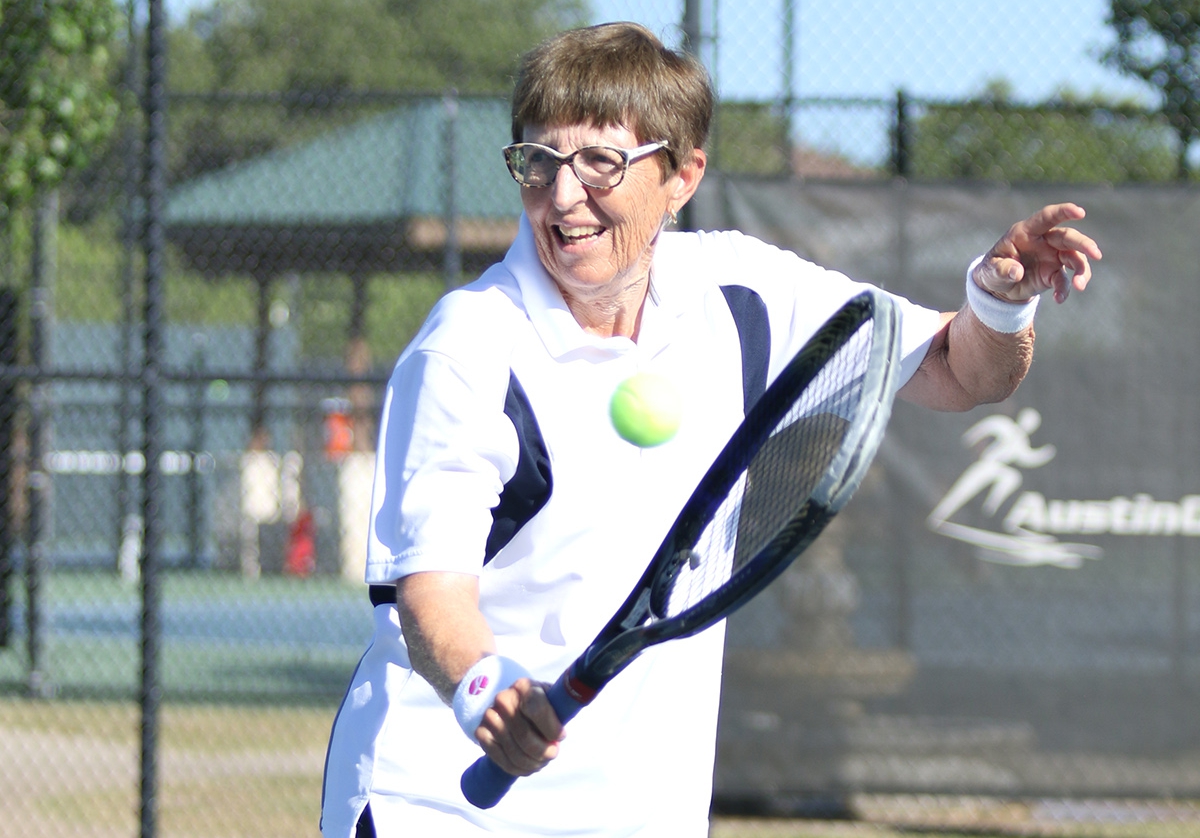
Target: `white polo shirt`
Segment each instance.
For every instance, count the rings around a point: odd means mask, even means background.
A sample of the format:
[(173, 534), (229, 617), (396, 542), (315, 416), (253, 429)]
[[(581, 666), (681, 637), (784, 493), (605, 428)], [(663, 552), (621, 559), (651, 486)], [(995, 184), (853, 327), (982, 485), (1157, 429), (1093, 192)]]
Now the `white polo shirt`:
[[(470, 285), (446, 295), (397, 364), (385, 394), (372, 507), (366, 581), (385, 584), (417, 571), (451, 571), (479, 575), (482, 611), (495, 634), (498, 652), (519, 662), (541, 680), (552, 681), (577, 657), (624, 600), (688, 496), (744, 414), (740, 336), (720, 285), (743, 285), (764, 301), (770, 322), (770, 379), (832, 312), (864, 286), (739, 233), (663, 233), (657, 247), (638, 339), (594, 337), (581, 329), (536, 257), (531, 232), (524, 218), (517, 240), (504, 260)], [(376, 633), (335, 724), (327, 767), (322, 827), (326, 836), (348, 836), (368, 798), (380, 835), (706, 836), (713, 769), (724, 626), (649, 650), (619, 676), (571, 723), (559, 757), (537, 775), (521, 779), (495, 808), (481, 812), (465, 801), (458, 787), (460, 773), (480, 755), (425, 680), (411, 671), (394, 605), (375, 608)], [(525, 392), (548, 456), (552, 487), (544, 507), (485, 565), (484, 548), (501, 491), (518, 467), (518, 432), (503, 410), (512, 378)], [(608, 400), (619, 382), (643, 370), (672, 379), (683, 398), (683, 420), (675, 439), (657, 448), (639, 449), (619, 438), (608, 419)], [(938, 313), (901, 300), (903, 382), (914, 372), (939, 324)]]

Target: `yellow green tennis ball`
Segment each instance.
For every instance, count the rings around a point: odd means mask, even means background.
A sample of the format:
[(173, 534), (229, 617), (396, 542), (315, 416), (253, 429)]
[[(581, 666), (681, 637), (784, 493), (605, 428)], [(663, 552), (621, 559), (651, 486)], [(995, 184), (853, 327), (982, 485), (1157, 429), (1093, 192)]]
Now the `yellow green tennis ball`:
[(644, 448), (660, 445), (668, 441), (676, 434), (681, 421), (682, 405), (678, 391), (670, 381), (662, 376), (650, 373), (638, 373), (623, 381), (616, 389), (610, 401), (610, 416), (615, 429), (622, 438), (635, 445)]

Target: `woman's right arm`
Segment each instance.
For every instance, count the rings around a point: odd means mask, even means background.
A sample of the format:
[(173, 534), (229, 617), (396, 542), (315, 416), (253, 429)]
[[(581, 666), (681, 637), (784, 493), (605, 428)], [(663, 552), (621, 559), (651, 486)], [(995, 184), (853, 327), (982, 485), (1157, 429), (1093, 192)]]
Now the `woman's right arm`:
[[(479, 609), (479, 581), (475, 575), (449, 572), (419, 572), (401, 578), (397, 584), (397, 606), (412, 668), (432, 685), (444, 702), (451, 705), (457, 685), (468, 670), (484, 656), (495, 653), (494, 637)], [(499, 693), (475, 735), (487, 755), (507, 772), (521, 777), (538, 771), (556, 756), (564, 730), (545, 695), (543, 686), (522, 678), (511, 687)]]
[(428, 681), (446, 704), (451, 704), (458, 683), (466, 672), (483, 657), (496, 652), (494, 638), (479, 608), (479, 579), (471, 574), (447, 572), (421, 572), (402, 577), (397, 584), (397, 603), (404, 636), (413, 669)]

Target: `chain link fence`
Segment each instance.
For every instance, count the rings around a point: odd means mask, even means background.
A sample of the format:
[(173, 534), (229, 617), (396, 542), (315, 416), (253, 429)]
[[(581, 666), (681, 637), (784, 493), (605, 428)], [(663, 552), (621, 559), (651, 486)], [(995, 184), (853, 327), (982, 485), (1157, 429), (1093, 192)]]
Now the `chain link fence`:
[[(454, 31), (428, 2), (399, 13), (384, 4), (244, 0), (182, 7), (111, 2), (112, 130), (95, 129), (86, 162), (54, 158), (57, 128), (34, 125), (65, 179), (34, 167), (25, 193), (8, 167), (0, 254), (0, 812), (0, 836), (316, 835), (325, 738), (372, 623), (363, 572), (376, 416), (387, 370), (438, 297), (502, 256), (515, 233), (520, 199), (498, 155), (510, 132), (505, 95), (514, 57), (543, 33), (578, 20), (634, 19), (702, 55), (720, 90), (709, 174), (689, 221), (700, 228), (735, 227), (946, 310), (960, 305), (961, 267), (1013, 222), (1049, 200), (1079, 200), (1108, 255), (1086, 298), (1040, 317), (1036, 371), (1015, 398), (991, 410), (933, 419), (900, 413), (864, 496), (774, 592), (730, 627), (713, 836), (820, 834), (822, 818), (855, 818), (874, 829), (992, 830), (1005, 834), (1200, 834), (1200, 735), (1195, 716), (1200, 609), (1196, 564), (1195, 383), (1190, 381), (1197, 220), (1188, 109), (1168, 107), (1152, 82), (1116, 70), (1119, 23), (1131, 7), (1173, 4), (1012, 2), (626, 2), (442, 3), (454, 20), (538, 20), (537, 26)], [(74, 43), (68, 15), (106, 3), (0, 5), (0, 39), (31, 54), (0, 53), (0, 132), (13, 139), (31, 112), (28, 82), (42, 24), (50, 45)], [(1027, 477), (1023, 491), (987, 504), (953, 492), (999, 426), (1057, 461)], [(1022, 553), (1004, 538), (1030, 532), (1043, 552)], [(450, 35), (419, 38), (424, 14)], [(1175, 35), (1187, 37), (1193, 14), (1180, 10)]]

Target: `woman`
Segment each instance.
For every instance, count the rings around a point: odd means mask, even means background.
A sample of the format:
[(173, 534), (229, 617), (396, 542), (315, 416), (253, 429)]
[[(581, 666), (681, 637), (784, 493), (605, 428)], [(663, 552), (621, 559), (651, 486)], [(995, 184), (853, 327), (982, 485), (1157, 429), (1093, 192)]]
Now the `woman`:
[[(386, 391), (377, 459), (368, 563), (376, 630), (334, 726), (327, 765), (322, 827), (325, 835), (707, 835), (724, 626), (648, 651), (624, 672), (564, 731), (542, 691), (582, 650), (624, 598), (691, 490), (744, 414), (742, 319), (747, 311), (760, 313), (754, 332), (773, 376), (823, 321), (862, 286), (743, 235), (663, 232), (695, 192), (706, 170), (703, 149), (714, 99), (704, 68), (634, 24), (614, 24), (562, 33), (524, 59), (513, 100), (513, 143), (504, 153), (525, 205), (518, 236), (507, 256), (473, 284), (445, 296), (398, 362)], [(967, 307), (944, 315), (901, 299), (903, 397), (937, 410), (961, 410), (1009, 396), (1029, 368), (1037, 294), (1052, 288), (1058, 301), (1086, 285), (1100, 252), (1090, 239), (1060, 223), (1084, 216), (1080, 208), (1068, 204), (1049, 207), (1015, 226), (969, 271)], [(608, 421), (606, 404), (618, 382), (646, 369), (670, 378), (682, 394), (685, 419), (675, 439), (659, 448), (639, 449), (619, 439)], [(489, 655), (517, 661), (532, 674), (500, 692), (478, 726), (462, 731), (448, 705)], [(462, 798), (457, 780), (481, 748), (509, 773), (527, 776), (494, 809), (480, 812)]]

